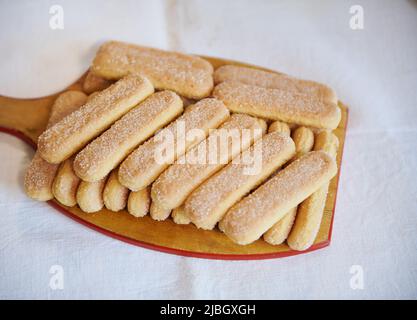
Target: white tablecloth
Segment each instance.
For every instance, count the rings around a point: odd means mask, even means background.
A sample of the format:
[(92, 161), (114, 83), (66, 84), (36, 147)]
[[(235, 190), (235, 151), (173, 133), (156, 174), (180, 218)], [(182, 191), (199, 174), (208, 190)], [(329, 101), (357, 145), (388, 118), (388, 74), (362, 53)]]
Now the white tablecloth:
[[(117, 39), (147, 45), (240, 60), (326, 83), (336, 89), (341, 99), (351, 107), (331, 246), (313, 253), (282, 259), (259, 261), (216, 261), (181, 257), (147, 250), (114, 240), (78, 224), (44, 204), (27, 199), (22, 189), (22, 177), (33, 152), (22, 142), (11, 136), (0, 135), (0, 298), (166, 298), (170, 299), (207, 298), (263, 298), (267, 299), (298, 298), (417, 298), (417, 5), (415, 1), (194, 1), (1, 1), (0, 6), (0, 94), (19, 97), (40, 96), (60, 90), (79, 76), (88, 66), (98, 45), (106, 39)], [(61, 5), (64, 11), (64, 30), (52, 30), (49, 25), (49, 10), (52, 4)], [(350, 6), (360, 4), (364, 11), (364, 30), (352, 30), (349, 26)], [(55, 264), (63, 274), (62, 290), (51, 284)]]

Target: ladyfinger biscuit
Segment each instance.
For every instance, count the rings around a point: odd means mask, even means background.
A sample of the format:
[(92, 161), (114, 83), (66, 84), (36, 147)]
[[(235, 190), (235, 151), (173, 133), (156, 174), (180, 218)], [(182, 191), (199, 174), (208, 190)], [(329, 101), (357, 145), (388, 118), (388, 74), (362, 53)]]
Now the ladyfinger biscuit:
[[(234, 160), (221, 170), (204, 182), (196, 189), (195, 189), (187, 199), (184, 206), (185, 213), (198, 228), (209, 230), (213, 229), (216, 225), (223, 217), (227, 210), (244, 196), (261, 183), (279, 167), (288, 161), (295, 153), (295, 148), (294, 143), (290, 137), (285, 136), (278, 132), (273, 132), (260, 139), (240, 155), (241, 159), (237, 161)], [(257, 168), (252, 172), (248, 172), (251, 167), (257, 162)], [(250, 162), (246, 160), (252, 157), (256, 157)]]
[(103, 78), (96, 75), (90, 71), (88, 71), (88, 72), (83, 83), (83, 90), (88, 94), (95, 93), (93, 92), (101, 91), (107, 88), (112, 84), (114, 83), (114, 81), (108, 80)]
[(102, 45), (97, 53), (92, 66), (92, 71), (99, 76), (108, 79), (118, 79), (128, 74), (132, 73), (145, 75), (157, 89), (165, 89), (172, 90), (187, 98), (200, 99), (208, 96), (213, 88), (213, 77), (212, 79), (213, 67), (209, 62), (199, 57), (138, 46), (120, 42), (111, 41)]
[(223, 101), (232, 112), (244, 113), (272, 120), (276, 120), (321, 128), (326, 128), (333, 129), (337, 127), (341, 118), (341, 112), (336, 103), (332, 102), (324, 101), (314, 96), (303, 93), (299, 93), (277, 89), (271, 89), (248, 85), (237, 82), (227, 81), (216, 86), (213, 92), (213, 96)]
[(183, 110), (182, 101), (178, 95), (171, 91), (162, 91), (154, 94), (134, 108), (113, 124), (110, 128), (80, 151), (77, 155), (74, 162), (74, 169), (77, 175), (83, 180), (92, 182), (97, 181), (103, 178), (123, 160), (131, 151), (155, 132), (176, 117)]
[(305, 154), (309, 152), (313, 149), (314, 143), (314, 134), (311, 129), (301, 126), (294, 130), (292, 134), (292, 138), (295, 144), (296, 148), (296, 154), (294, 160)]
[[(265, 233), (263, 237), (265, 241), (271, 244), (276, 245), (283, 243), (287, 238), (295, 220), (297, 212), (297, 207), (290, 210), (284, 217), (277, 222)], [(305, 127), (300, 127), (295, 129), (292, 135), (293, 140), (295, 145), (296, 155), (290, 160), (293, 161), (312, 150), (314, 142), (314, 136), (313, 132), (309, 129)]]
[(242, 245), (248, 244), (258, 239), (291, 209), (295, 207), (326, 183), (336, 174), (337, 168), (334, 159), (324, 152), (320, 151), (314, 151), (307, 154), (293, 162), (271, 179), (262, 185), (252, 193), (233, 206), (226, 214), (220, 223), (220, 229), (233, 241)]
[(184, 209), (184, 205), (181, 205), (173, 210), (172, 213), (172, 217), (173, 221), (177, 224), (187, 224), (191, 223), (191, 221), (189, 217), (185, 213)]
[(278, 245), (283, 243), (287, 238), (292, 228), (297, 214), (297, 210), (298, 206), (296, 206), (289, 211), (264, 234), (263, 237), (266, 242), (274, 245)]
[[(299, 205), (297, 216), (294, 225), (288, 238), (287, 242), (291, 249), (299, 251), (308, 249), (313, 244), (319, 230), (327, 197), (329, 182), (327, 182), (308, 198)], [(316, 136), (316, 140), (314, 148), (316, 150), (322, 150), (335, 159), (339, 143), (337, 138), (332, 132), (323, 131)]]
[[(132, 190), (136, 191), (144, 188), (151, 184), (162, 172), (180, 156), (184, 154), (187, 150), (201, 141), (208, 135), (210, 129), (216, 128), (224, 122), (229, 116), (229, 112), (222, 102), (216, 99), (203, 99), (194, 105), (189, 107), (184, 114), (146, 142), (140, 146), (126, 158), (120, 166), (119, 175), (119, 179), (122, 184)], [(172, 149), (164, 159), (160, 159), (157, 154), (163, 144), (164, 141), (168, 143), (167, 149)], [(187, 134), (198, 129), (200, 134), (192, 136), (192, 139), (186, 139)]]
[(26, 171), (24, 179), (24, 185), (25, 193), (31, 198), (35, 200), (42, 201), (47, 201), (53, 199), (52, 188), (52, 183), (58, 169), (59, 164), (51, 164), (47, 162), (40, 156), (39, 152), (35, 152), (34, 156), (31, 161)]
[(110, 173), (103, 191), (103, 201), (106, 208), (112, 211), (116, 212), (121, 210), (125, 208), (127, 204), (129, 194), (129, 190), (125, 187), (121, 185), (118, 179), (118, 170), (116, 169)]
[(77, 190), (76, 196), (77, 202), (81, 210), (87, 213), (91, 213), (96, 212), (102, 209), (104, 205), (103, 196), (103, 190), (105, 186), (106, 182), (106, 178), (101, 179), (101, 180), (94, 182), (81, 181)]
[(291, 130), (288, 124), (280, 121), (274, 121), (273, 124), (272, 122), (268, 128), (268, 133), (277, 132), (279, 132), (287, 136), (290, 136), (291, 132)]
[[(218, 129), (213, 131), (207, 138), (189, 150), (172, 165), (160, 175), (153, 185), (151, 191), (152, 202), (160, 208), (159, 212), (166, 213), (160, 216), (153, 215), (153, 219), (162, 220), (167, 218), (171, 210), (181, 205), (192, 191), (205, 180), (223, 167), (233, 158), (241, 152), (246, 149), (256, 140), (262, 136), (266, 129), (266, 123), (262, 120), (245, 115), (239, 114), (234, 114)], [(198, 155), (202, 155), (198, 161), (193, 161)]]
[(58, 96), (53, 105), (51, 109), (50, 117), (48, 122), (47, 129), (48, 129), (63, 119), (70, 114), (78, 109), (86, 102), (88, 98), (83, 92), (75, 90), (70, 90), (64, 92)]
[(128, 199), (128, 212), (132, 215), (136, 217), (142, 217), (147, 215), (150, 209), (151, 202), (150, 191), (150, 187), (137, 191), (134, 191), (130, 192)]
[(89, 141), (97, 136), (106, 129), (114, 122), (148, 96), (153, 93), (153, 88), (149, 80), (141, 76), (135, 76), (131, 75), (122, 79), (96, 95), (77, 110), (67, 116), (47, 130), (39, 137), (38, 144), (38, 148), (41, 155), (45, 160), (51, 163), (58, 163), (68, 158), (86, 145)]
[(81, 180), (75, 173), (73, 169), (73, 163), (74, 157), (71, 157), (60, 164), (58, 171), (55, 178), (53, 182), (52, 191), (55, 198), (58, 201), (62, 204), (68, 206), (75, 206), (77, 202), (76, 201), (76, 194), (79, 184)]
[[(59, 168), (53, 183), (52, 187), (52, 191), (54, 196), (57, 201), (64, 205), (68, 206), (72, 206), (76, 205), (76, 193), (81, 179), (74, 173), (73, 165), (75, 154), (60, 164)], [(94, 96), (98, 94), (98, 92), (94, 92), (88, 96), (86, 101), (92, 100)]]
[(303, 93), (316, 96), (323, 100), (338, 104), (337, 94), (330, 88), (323, 84), (312, 81), (297, 79), (281, 73), (266, 71), (247, 67), (232, 65), (226, 65), (218, 68), (214, 74), (214, 80), (215, 84), (227, 81), (235, 81), (250, 85), (273, 89), (278, 89), (295, 92)]
[(171, 209), (166, 209), (153, 201), (151, 202), (150, 211), (150, 216), (155, 220), (159, 221), (167, 219), (171, 213)]
[[(59, 166), (59, 164), (50, 164), (41, 157), (39, 152), (37, 150), (26, 172), (24, 180), (24, 188), (28, 196), (36, 200), (43, 201), (47, 201), (53, 199), (52, 187), (53, 181)], [(50, 116), (47, 127), (50, 127), (72, 112), (79, 108), (86, 100), (87, 96), (83, 93), (79, 91), (67, 91), (59, 95), (52, 106)]]

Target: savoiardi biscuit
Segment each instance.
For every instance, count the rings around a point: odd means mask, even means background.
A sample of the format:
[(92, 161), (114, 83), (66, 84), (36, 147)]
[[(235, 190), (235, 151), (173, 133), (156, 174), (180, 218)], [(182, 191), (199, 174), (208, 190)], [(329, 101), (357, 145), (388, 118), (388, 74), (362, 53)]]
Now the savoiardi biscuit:
[[(41, 201), (51, 200), (53, 198), (52, 185), (58, 169), (59, 164), (52, 164), (43, 159), (37, 150), (25, 174), (24, 182), (24, 186), (26, 194), (33, 199)], [(85, 103), (87, 96), (83, 93), (79, 91), (66, 91), (58, 96), (51, 109), (49, 121), (47, 127), (50, 127), (75, 110)]]
[(232, 241), (242, 245), (248, 244), (258, 239), (289, 211), (311, 195), (332, 178), (336, 174), (337, 168), (336, 163), (332, 157), (322, 151), (313, 151), (296, 160), (282, 170), (275, 176), (263, 184), (257, 189), (249, 195), (234, 205), (220, 222), (220, 228)]
[(341, 112), (336, 103), (322, 100), (311, 95), (278, 89), (272, 89), (244, 84), (234, 81), (227, 81), (219, 84), (214, 88), (213, 96), (223, 101), (232, 112), (243, 113), (272, 120), (277, 120), (302, 125), (328, 129), (335, 129), (339, 124), (341, 117)]
[(178, 95), (171, 91), (163, 91), (153, 94), (118, 120), (106, 131), (90, 143), (76, 155), (74, 163), (74, 169), (77, 175), (83, 180), (92, 182), (100, 180), (120, 164), (131, 151), (162, 127), (168, 123), (183, 111), (182, 101)]
[(172, 90), (185, 97), (195, 99), (200, 99), (209, 96), (213, 87), (213, 67), (209, 62), (199, 57), (180, 53), (167, 51), (124, 43), (122, 42), (111, 41), (102, 45), (98, 51), (92, 65), (92, 70), (94, 74), (107, 79), (118, 79), (129, 74), (141, 74), (149, 78), (153, 85), (158, 89)]
[(68, 158), (82, 148), (91, 140), (96, 137), (110, 126), (114, 122), (147, 97), (154, 92), (152, 84), (144, 77), (130, 75), (120, 80), (106, 89), (98, 93), (79, 108), (48, 129), (39, 137), (38, 148), (42, 158), (51, 163), (59, 163)]
[[(152, 207), (151, 210), (151, 216), (157, 220), (165, 220), (169, 215), (171, 210), (181, 205), (192, 191), (205, 180), (223, 167), (233, 158), (243, 150), (247, 149), (253, 142), (261, 137), (266, 130), (266, 123), (262, 120), (246, 115), (238, 114), (234, 114), (216, 130), (211, 133), (207, 138), (189, 150), (172, 165), (165, 170), (152, 185), (151, 193), (153, 205), (161, 215), (152, 215)], [(190, 159), (199, 154), (201, 150), (204, 151), (201, 161), (190, 163)], [(209, 146), (217, 146), (222, 144), (224, 141), (224, 148), (220, 147), (212, 149)], [(237, 139), (229, 139), (232, 136)]]

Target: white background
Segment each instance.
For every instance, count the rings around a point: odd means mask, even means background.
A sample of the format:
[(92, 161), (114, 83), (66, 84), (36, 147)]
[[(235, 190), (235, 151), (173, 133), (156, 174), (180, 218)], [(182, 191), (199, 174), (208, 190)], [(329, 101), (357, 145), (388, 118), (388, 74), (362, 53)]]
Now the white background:
[[(350, 105), (350, 115), (331, 247), (313, 253), (289, 258), (261, 261), (214, 261), (181, 257), (150, 251), (111, 239), (84, 227), (56, 212), (46, 204), (34, 202), (26, 197), (22, 189), (22, 177), (33, 153), (24, 143), (11, 136), (0, 135), (0, 298), (165, 298), (170, 299), (205, 298), (263, 298), (267, 299), (298, 298), (417, 298), (417, 1), (411, 1), (181, 1), (57, 1), (0, 1), (0, 94), (18, 97), (41, 96), (60, 90), (75, 80), (86, 70), (99, 44), (108, 39), (124, 40), (140, 44), (240, 60), (282, 71), (300, 77), (324, 82), (336, 89), (342, 101)], [(364, 30), (352, 30), (349, 26), (349, 7), (359, 3), (364, 9)], [(49, 26), (51, 4), (61, 4), (64, 9), (64, 30), (51, 30)], [(62, 265), (64, 272), (64, 290), (52, 290), (49, 285), (51, 265)], [(364, 290), (353, 290), (350, 286), (352, 264), (363, 267)]]

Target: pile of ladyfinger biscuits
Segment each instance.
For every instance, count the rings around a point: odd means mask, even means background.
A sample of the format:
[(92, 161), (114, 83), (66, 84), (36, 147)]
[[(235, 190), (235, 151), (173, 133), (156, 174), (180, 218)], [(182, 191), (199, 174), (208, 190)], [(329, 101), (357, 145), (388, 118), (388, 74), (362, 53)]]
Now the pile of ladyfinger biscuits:
[[(306, 250), (313, 244), (321, 223), (330, 181), (337, 173), (336, 156), (339, 141), (332, 132), (342, 119), (335, 92), (324, 84), (297, 79), (284, 74), (235, 65), (225, 65), (214, 70), (212, 64), (200, 57), (112, 41), (102, 44), (83, 83), (83, 91), (67, 91), (59, 95), (52, 107), (47, 128), (39, 137), (37, 150), (25, 176), (25, 191), (31, 198), (42, 201), (54, 199), (66, 206), (77, 206), (86, 213), (98, 212), (104, 207), (114, 212), (126, 209), (130, 214), (138, 218), (148, 215), (155, 220), (165, 220), (170, 217), (178, 224), (193, 224), (198, 228), (223, 232), (234, 242), (241, 245), (249, 244), (260, 238), (271, 244), (276, 245), (286, 242), (292, 250)], [(240, 133), (240, 144), (226, 142), (226, 152), (206, 150), (206, 158), (219, 160), (188, 163), (187, 158), (221, 138), (221, 133), (232, 131)], [(167, 162), (156, 161), (155, 152), (160, 145), (162, 136), (168, 133), (173, 137), (174, 151)], [(261, 169), (248, 175), (246, 163), (232, 160), (238, 157), (244, 158), (255, 152), (261, 161)], [(180, 122), (186, 133), (199, 132), (182, 142), (177, 129)]]

